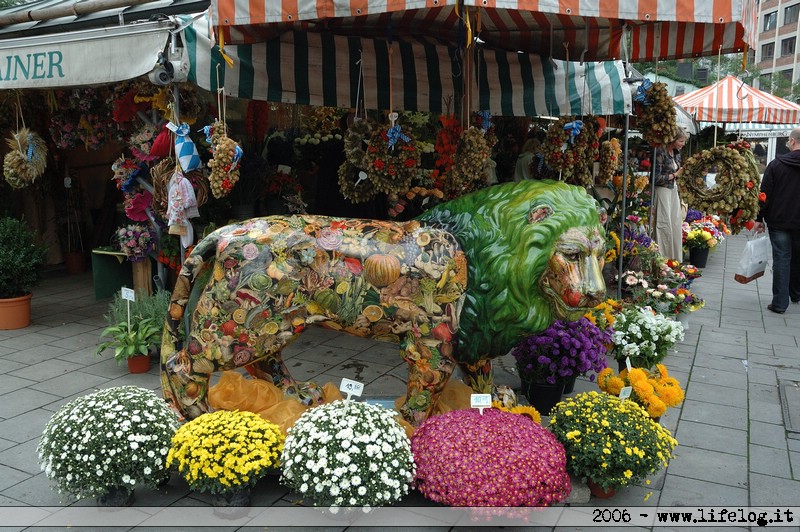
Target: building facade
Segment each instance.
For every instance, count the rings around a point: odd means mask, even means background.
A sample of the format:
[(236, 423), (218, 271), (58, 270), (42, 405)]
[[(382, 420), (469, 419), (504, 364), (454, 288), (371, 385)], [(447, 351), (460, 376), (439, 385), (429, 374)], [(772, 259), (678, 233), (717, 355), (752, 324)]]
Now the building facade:
[(800, 0), (760, 0), (758, 11), (758, 40), (753, 54), (749, 56), (760, 70), (761, 74), (754, 84), (759, 89), (770, 91), (772, 80), (779, 76), (792, 83), (797, 82), (800, 77), (800, 68), (798, 68), (798, 39), (800, 35)]

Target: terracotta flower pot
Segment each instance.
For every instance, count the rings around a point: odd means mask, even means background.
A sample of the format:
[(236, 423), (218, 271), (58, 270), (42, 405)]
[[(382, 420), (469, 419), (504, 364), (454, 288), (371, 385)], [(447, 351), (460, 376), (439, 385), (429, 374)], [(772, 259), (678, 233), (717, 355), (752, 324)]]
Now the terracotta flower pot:
[(146, 373), (150, 368), (150, 355), (139, 355), (127, 359), (127, 363), (128, 367), (130, 373)]
[(616, 493), (614, 488), (605, 489), (591, 479), (587, 479), (587, 484), (589, 488), (591, 493), (594, 497), (599, 498), (605, 499), (613, 497)]
[(32, 293), (20, 297), (5, 299), (0, 299), (0, 330), (11, 330), (25, 328), (30, 324), (31, 304)]

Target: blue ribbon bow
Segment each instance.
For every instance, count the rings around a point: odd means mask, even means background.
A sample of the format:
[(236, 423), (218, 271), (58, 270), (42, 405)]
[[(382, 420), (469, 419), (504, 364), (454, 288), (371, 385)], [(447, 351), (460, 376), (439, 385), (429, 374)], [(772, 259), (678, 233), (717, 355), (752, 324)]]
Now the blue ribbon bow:
[[(181, 136), (185, 136), (189, 134), (190, 130), (189, 125), (186, 123), (182, 123), (181, 125), (177, 127), (175, 131), (176, 135)], [(210, 134), (208, 137), (210, 143)], [(211, 126), (207, 126), (205, 127), (209, 127)]]
[(243, 156), (243, 152), (242, 148), (238, 145), (235, 146), (234, 154), (232, 160), (234, 166), (238, 163)]
[(212, 133), (212, 129), (213, 129), (211, 125), (207, 125), (202, 128), (202, 130), (206, 137), (206, 141), (210, 146), (212, 143), (211, 137)]
[(27, 151), (26, 158), (29, 163), (32, 159), (34, 151), (33, 140), (33, 136), (30, 132), (27, 136)]
[(481, 120), (481, 126), (484, 132), (487, 132), (492, 126), (491, 118), (491, 114), (489, 110), (481, 110), (483, 111), (478, 111), (477, 115)]
[(575, 120), (564, 125), (563, 129), (569, 133), (569, 138), (570, 144), (574, 144), (574, 140), (576, 136), (580, 134), (583, 127), (583, 122), (579, 120)]
[(652, 83), (649, 79), (645, 78), (637, 89), (636, 93), (634, 96), (634, 101), (642, 103), (646, 105), (650, 104), (647, 100), (646, 92), (652, 87)]
[(402, 140), (407, 143), (412, 139), (401, 132), (401, 128), (398, 124), (390, 128), (387, 133), (388, 139), (388, 145), (391, 149), (398, 140)]

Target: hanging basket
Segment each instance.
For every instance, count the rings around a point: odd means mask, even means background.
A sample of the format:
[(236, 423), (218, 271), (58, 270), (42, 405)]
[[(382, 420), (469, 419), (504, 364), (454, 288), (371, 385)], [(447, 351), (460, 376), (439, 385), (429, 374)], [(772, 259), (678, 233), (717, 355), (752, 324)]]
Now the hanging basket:
[(29, 186), (39, 177), (43, 174), (47, 164), (47, 148), (44, 140), (37, 134), (24, 127), (15, 132), (6, 142), (10, 150), (6, 155), (4, 161), (4, 175), (6, 180), (12, 188), (19, 189)]

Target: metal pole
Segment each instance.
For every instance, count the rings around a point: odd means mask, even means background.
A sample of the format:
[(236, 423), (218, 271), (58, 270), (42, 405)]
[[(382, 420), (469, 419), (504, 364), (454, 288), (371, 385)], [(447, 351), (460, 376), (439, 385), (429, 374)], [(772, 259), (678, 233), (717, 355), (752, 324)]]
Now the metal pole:
[(624, 226), (626, 215), (627, 187), (628, 164), (629, 134), (629, 127), (630, 113), (626, 113), (624, 123), (623, 175), (622, 176), (622, 200), (620, 226), (620, 247), (617, 259), (618, 266), (617, 285), (617, 300), (622, 300), (622, 295), (621, 282), (623, 266), (624, 236)]

